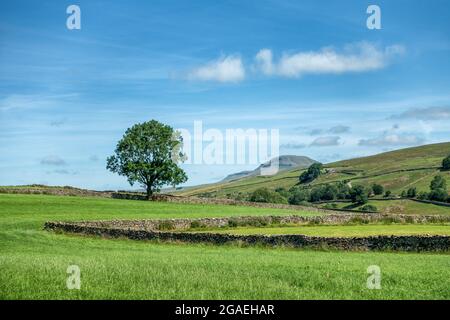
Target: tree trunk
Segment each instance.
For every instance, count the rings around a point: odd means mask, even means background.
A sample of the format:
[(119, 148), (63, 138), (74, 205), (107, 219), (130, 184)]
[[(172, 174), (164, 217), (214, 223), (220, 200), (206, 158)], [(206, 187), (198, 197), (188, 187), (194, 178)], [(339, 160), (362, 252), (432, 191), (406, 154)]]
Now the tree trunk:
[(153, 191), (152, 190), (150, 186), (147, 186), (146, 195), (147, 193), (147, 200), (152, 200)]

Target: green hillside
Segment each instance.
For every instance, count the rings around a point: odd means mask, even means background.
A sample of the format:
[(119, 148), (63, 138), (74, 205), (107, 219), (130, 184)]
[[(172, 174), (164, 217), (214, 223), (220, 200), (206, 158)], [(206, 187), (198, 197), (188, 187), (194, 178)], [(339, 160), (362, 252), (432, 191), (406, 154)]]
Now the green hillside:
[[(347, 180), (352, 184), (358, 184), (369, 186), (375, 183), (381, 184), (386, 189), (398, 194), (411, 187), (416, 187), (418, 191), (428, 191), (430, 183), (435, 175), (440, 174), (444, 176), (448, 182), (447, 184), (450, 188), (450, 171), (440, 171), (442, 159), (450, 153), (450, 142), (396, 150), (371, 156), (329, 163), (324, 166), (327, 172), (311, 183), (311, 186)], [(229, 182), (224, 182), (188, 188), (177, 193), (179, 194), (203, 196), (226, 197), (238, 193), (248, 193), (262, 187), (273, 189), (283, 187), (288, 189), (298, 183), (298, 177), (305, 170), (300, 168), (281, 172), (271, 177), (257, 176), (244, 178)]]

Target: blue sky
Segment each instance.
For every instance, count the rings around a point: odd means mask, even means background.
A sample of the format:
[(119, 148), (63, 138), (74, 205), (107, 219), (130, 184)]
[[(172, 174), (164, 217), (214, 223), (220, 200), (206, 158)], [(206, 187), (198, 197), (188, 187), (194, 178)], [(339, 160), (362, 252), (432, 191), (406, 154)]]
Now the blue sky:
[[(404, 147), (450, 140), (450, 4), (446, 1), (112, 1), (16, 1), (1, 4), (0, 17), (0, 185), (37, 183), (77, 186), (96, 189), (129, 188), (125, 178), (106, 172), (105, 162), (125, 130), (134, 123), (155, 119), (179, 128), (192, 128), (194, 120), (201, 120), (205, 128), (276, 128), (280, 130), (281, 154), (305, 155), (324, 162), (367, 155)], [(214, 182), (229, 173), (254, 167), (247, 165), (184, 165), (192, 184)], [(81, 30), (68, 30), (66, 9), (71, 3), (81, 7)], [(381, 30), (368, 30), (366, 9), (371, 3), (381, 7)]]

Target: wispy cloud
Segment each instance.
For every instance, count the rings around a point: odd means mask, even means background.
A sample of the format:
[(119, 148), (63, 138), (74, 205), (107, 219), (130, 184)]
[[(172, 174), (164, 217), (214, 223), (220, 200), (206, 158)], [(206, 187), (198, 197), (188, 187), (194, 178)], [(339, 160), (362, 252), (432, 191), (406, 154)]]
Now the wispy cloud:
[(77, 96), (77, 94), (46, 95), (38, 95), (16, 94), (12, 94), (0, 99), (0, 111), (7, 111), (13, 109), (39, 108), (42, 107), (52, 107), (58, 104), (62, 99), (66, 99), (72, 97)]
[(407, 134), (387, 133), (383, 133), (381, 136), (369, 139), (363, 139), (359, 141), (358, 145), (363, 146), (371, 146), (375, 147), (386, 146), (401, 146), (416, 145), (424, 143), (425, 139), (419, 136), (412, 134)]
[(279, 147), (286, 149), (301, 149), (306, 147), (306, 144), (298, 143), (286, 143), (288, 144), (283, 144)]
[(41, 159), (40, 163), (43, 165), (56, 166), (63, 166), (67, 164), (65, 160), (57, 156), (51, 155), (53, 156), (48, 156), (42, 159)]
[(445, 106), (443, 107), (435, 107), (417, 108), (413, 108), (406, 111), (400, 114), (390, 117), (393, 119), (407, 119), (430, 120), (437, 120), (450, 119), (450, 106)]
[(311, 146), (323, 147), (328, 146), (335, 146), (339, 145), (340, 136), (325, 136), (323, 137), (319, 137), (314, 140), (310, 145)]
[(339, 125), (337, 126), (335, 126), (329, 129), (328, 132), (334, 134), (339, 134), (348, 133), (350, 131), (350, 127), (349, 126)]
[[(315, 136), (320, 135), (326, 133), (334, 135), (338, 134), (342, 134), (350, 132), (350, 127), (348, 126), (340, 125), (336, 125), (338, 126), (334, 126), (328, 129), (323, 129), (315, 128), (308, 131), (308, 134), (312, 136)], [(303, 130), (301, 129), (300, 129), (298, 130)]]
[(313, 51), (290, 53), (284, 53), (277, 63), (273, 61), (273, 52), (269, 49), (263, 49), (259, 51), (255, 58), (258, 70), (267, 75), (276, 75), (286, 77), (298, 77), (307, 74), (337, 74), (351, 72), (362, 72), (380, 69), (384, 68), (389, 62), (391, 58), (397, 55), (402, 54), (405, 50), (403, 46), (397, 45), (389, 46), (382, 49), (375, 45), (367, 42), (362, 42), (354, 44), (348, 45), (341, 51), (338, 51), (332, 47), (325, 47), (318, 51)]
[(209, 81), (224, 82), (238, 82), (244, 80), (245, 76), (245, 69), (242, 62), (241, 58), (237, 56), (225, 56), (217, 60), (210, 62), (203, 66), (197, 68), (190, 72), (188, 78), (191, 80)]
[(59, 127), (63, 125), (66, 121), (66, 119), (59, 119), (57, 120), (53, 120), (50, 122), (50, 126), (55, 127)]
[(78, 173), (78, 171), (71, 171), (64, 169), (57, 169), (52, 171), (48, 171), (45, 173), (50, 174), (68, 175), (77, 175)]
[(99, 161), (99, 157), (96, 155), (92, 155), (89, 157), (89, 161), (94, 162), (95, 162)]

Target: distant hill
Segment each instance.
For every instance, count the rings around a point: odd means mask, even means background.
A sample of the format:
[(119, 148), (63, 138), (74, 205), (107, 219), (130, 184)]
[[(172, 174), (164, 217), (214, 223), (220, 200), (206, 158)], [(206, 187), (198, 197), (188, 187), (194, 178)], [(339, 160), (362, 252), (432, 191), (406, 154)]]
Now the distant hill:
[[(316, 161), (310, 158), (305, 156), (287, 155), (283, 155), (278, 157), (278, 172), (289, 170), (296, 168), (307, 168), (312, 164), (316, 162)], [(246, 177), (257, 176), (261, 175), (261, 168), (267, 168), (277, 159), (275, 158), (259, 166), (254, 170), (238, 172), (238, 173), (231, 174), (224, 178), (221, 182), (227, 182), (236, 180), (241, 179)]]
[[(450, 189), (450, 171), (441, 171), (440, 166), (444, 157), (450, 154), (450, 142), (447, 142), (397, 150), (366, 157), (357, 158), (325, 164), (326, 173), (311, 183), (311, 186), (328, 183), (333, 183), (345, 180), (353, 184), (361, 184), (369, 187), (374, 183), (378, 183), (397, 195), (411, 187), (416, 187), (419, 191), (429, 191), (429, 185), (434, 176), (439, 174), (445, 177)], [(288, 189), (297, 184), (299, 176), (308, 165), (305, 162), (303, 167), (287, 168), (272, 176), (261, 176), (256, 174), (244, 173), (241, 177), (232, 175), (227, 179), (218, 183), (187, 188), (178, 193), (185, 195), (197, 195), (219, 197), (225, 197), (230, 194), (239, 193), (248, 193), (262, 187), (273, 189), (281, 187)]]

